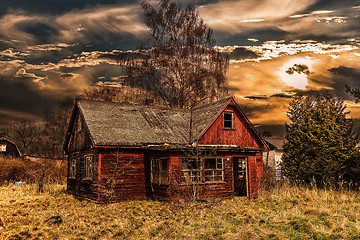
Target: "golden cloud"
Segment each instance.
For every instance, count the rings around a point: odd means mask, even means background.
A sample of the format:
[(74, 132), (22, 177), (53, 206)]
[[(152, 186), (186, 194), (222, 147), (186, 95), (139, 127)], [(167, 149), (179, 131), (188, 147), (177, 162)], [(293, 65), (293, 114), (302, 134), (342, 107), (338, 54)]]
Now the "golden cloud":
[[(217, 30), (233, 32), (241, 32), (244, 28), (246, 23), (246, 28), (251, 27), (249, 24), (261, 24), (262, 27), (267, 21), (273, 21), (287, 17), (305, 9), (316, 1), (314, 0), (239, 0), (237, 1), (223, 1), (216, 3), (200, 6), (198, 9), (202, 17), (209, 26)], [(252, 27), (256, 27), (258, 25), (253, 25)]]
[[(307, 95), (315, 95), (320, 91), (328, 90), (334, 95), (339, 95), (343, 99), (348, 99), (349, 103), (349, 109), (353, 118), (360, 118), (360, 105), (349, 100), (351, 97), (345, 90), (345, 83), (354, 87), (359, 86), (358, 79), (360, 75), (360, 60), (358, 56), (360, 52), (358, 48), (353, 46), (331, 45), (315, 44), (311, 43), (305, 44), (282, 44), (271, 43), (279, 46), (273, 46), (273, 50), (266, 59), (247, 61), (232, 61), (227, 75), (227, 79), (231, 89), (236, 89), (232, 92), (237, 98), (240, 104), (249, 108), (254, 113), (250, 115), (250, 120), (257, 124), (266, 124), (270, 125), (279, 124), (283, 124), (287, 121), (286, 112), (291, 101), (291, 96), (296, 94)], [(311, 74), (295, 74), (291, 75), (285, 72), (290, 67), (294, 66), (294, 64), (303, 64), (309, 67)], [(268, 47), (265, 43), (263, 46), (256, 47), (258, 52), (267, 51)], [(288, 49), (289, 54), (280, 54), (284, 49)], [(348, 71), (353, 70), (353, 75)]]
[(36, 42), (36, 38), (32, 35), (23, 31), (23, 30), (19, 28), (19, 25), (24, 24), (31, 22), (41, 22), (45, 18), (38, 16), (27, 16), (24, 12), (20, 11), (18, 12), (14, 12), (10, 14), (5, 15), (0, 18), (0, 28), (1, 30), (0, 35), (8, 45), (27, 45), (28, 43), (32, 43)]

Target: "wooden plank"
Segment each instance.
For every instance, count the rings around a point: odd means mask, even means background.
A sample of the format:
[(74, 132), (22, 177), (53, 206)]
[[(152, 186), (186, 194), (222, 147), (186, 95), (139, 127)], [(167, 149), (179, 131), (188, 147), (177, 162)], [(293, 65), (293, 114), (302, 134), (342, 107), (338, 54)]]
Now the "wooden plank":
[(143, 153), (136, 151), (123, 151), (115, 154), (113, 151), (102, 149), (101, 160), (101, 167), (99, 171), (101, 171), (100, 186), (99, 191), (100, 201), (119, 201), (133, 199), (146, 199), (146, 193), (145, 170)]
[(232, 106), (227, 106), (225, 111), (229, 112), (233, 112), (234, 120), (234, 129), (224, 129), (223, 123), (224, 119), (222, 114), (216, 119), (212, 125), (206, 132), (199, 140), (199, 144), (216, 144), (231, 145), (235, 145), (239, 147), (251, 147), (259, 149), (261, 146), (254, 133), (250, 130), (251, 128), (245, 120), (241, 116), (236, 109)]

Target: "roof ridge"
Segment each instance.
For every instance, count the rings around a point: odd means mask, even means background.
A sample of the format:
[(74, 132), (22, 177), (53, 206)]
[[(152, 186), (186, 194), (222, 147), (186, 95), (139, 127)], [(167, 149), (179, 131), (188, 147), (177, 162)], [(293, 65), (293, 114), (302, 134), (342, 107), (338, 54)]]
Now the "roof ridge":
[(80, 98), (76, 98), (76, 101), (80, 101), (95, 102), (100, 103), (109, 104), (132, 107), (146, 109), (146, 108), (150, 109), (167, 110), (175, 111), (190, 112), (190, 109), (185, 109), (170, 107), (162, 105), (154, 105), (138, 104), (122, 102), (118, 102), (95, 99)]
[(206, 107), (210, 105), (214, 105), (222, 101), (227, 102), (233, 97), (226, 97), (228, 98), (223, 98), (216, 101), (202, 104), (195, 107), (190, 110), (195, 110), (201, 108)]

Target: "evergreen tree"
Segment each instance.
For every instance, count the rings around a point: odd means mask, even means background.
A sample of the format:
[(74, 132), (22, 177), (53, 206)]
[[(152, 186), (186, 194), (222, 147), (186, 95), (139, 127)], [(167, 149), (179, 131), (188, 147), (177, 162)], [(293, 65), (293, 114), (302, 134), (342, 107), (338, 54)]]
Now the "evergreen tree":
[(324, 93), (315, 98), (309, 97), (296, 97), (290, 105), (288, 113), (290, 124), (286, 126), (286, 137), (287, 141), (284, 145), (283, 165), (284, 173), (292, 182), (301, 181), (308, 184), (314, 181), (320, 186), (328, 183), (335, 184), (342, 180), (352, 181), (356, 179), (350, 179), (354, 170), (354, 165), (358, 165), (359, 159), (354, 158), (358, 152), (355, 147), (357, 139), (352, 130), (352, 121), (345, 116), (349, 113), (345, 111), (346, 107), (343, 101), (333, 97), (330, 93)]

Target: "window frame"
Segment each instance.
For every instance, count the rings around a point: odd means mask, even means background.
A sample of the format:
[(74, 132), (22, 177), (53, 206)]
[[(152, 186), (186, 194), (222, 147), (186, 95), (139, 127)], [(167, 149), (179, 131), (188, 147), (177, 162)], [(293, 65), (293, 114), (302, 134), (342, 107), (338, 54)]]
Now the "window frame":
[[(215, 183), (224, 182), (224, 158), (222, 157), (181, 157), (181, 183), (184, 184), (189, 184), (200, 183), (198, 184)], [(216, 163), (215, 169), (207, 169), (206, 166), (206, 160), (209, 159), (215, 159)], [(190, 169), (188, 168), (190, 164), (185, 162), (184, 160), (190, 161), (188, 159), (192, 159), (198, 162), (196, 165), (199, 167), (197, 168)], [(221, 175), (221, 180), (215, 180), (215, 178), (220, 176), (215, 174), (214, 175), (215, 171), (221, 171)], [(207, 171), (212, 171), (212, 176), (207, 175)], [(221, 164), (221, 168), (218, 168), (218, 164)], [(185, 164), (187, 164), (187, 168), (184, 169)], [(213, 178), (210, 180), (206, 180), (210, 178), (208, 177)]]
[[(223, 129), (230, 130), (236, 129), (234, 127), (234, 112), (228, 111), (224, 111), (223, 114)], [(227, 115), (228, 113), (231, 117), (230, 121), (229, 119), (226, 119), (225, 115)], [(230, 126), (225, 126), (230, 123), (231, 121), (231, 126), (229, 127)]]
[[(150, 164), (151, 170), (151, 184), (162, 185), (169, 185), (169, 158), (167, 157), (162, 157), (160, 158), (151, 158)], [(164, 160), (166, 160), (165, 166), (166, 164), (166, 169), (164, 170), (163, 168), (164, 164)], [(155, 172), (156, 170), (157, 175), (157, 179), (155, 180), (154, 178)], [(166, 179), (164, 182), (164, 178)]]
[[(247, 177), (247, 168), (248, 158), (246, 157), (240, 157), (242, 158), (238, 158), (237, 175), (238, 179), (243, 179)], [(241, 171), (243, 174), (240, 174), (240, 169)], [(240, 164), (242, 164), (241, 166), (240, 168)]]
[(69, 179), (75, 179), (76, 177), (76, 165), (77, 159), (75, 158), (70, 158), (69, 167)]
[(83, 130), (83, 121), (81, 115), (78, 115), (77, 124), (77, 132), (82, 132)]
[(94, 167), (93, 160), (93, 154), (89, 154), (84, 156), (84, 180), (93, 180), (93, 165)]
[[(203, 168), (202, 163), (202, 159), (198, 157), (182, 157), (181, 160), (181, 183), (199, 183), (203, 182), (202, 179), (203, 173), (202, 175)], [(190, 165), (191, 167), (191, 163), (189, 162), (195, 162), (196, 168), (189, 168)], [(186, 168), (183, 167), (186, 165)]]
[(7, 145), (5, 144), (1, 144), (0, 147), (0, 152), (6, 152), (7, 151), (6, 148), (7, 150)]
[[(224, 180), (224, 163), (223, 158), (217, 157), (207, 157), (209, 158), (204, 158), (204, 181), (207, 182), (223, 182)], [(215, 159), (215, 168), (206, 168), (206, 160), (210, 160), (211, 159)], [(218, 177), (221, 176), (221, 180), (215, 180), (216, 177)], [(217, 174), (214, 173), (218, 171), (221, 171), (221, 175)], [(210, 172), (211, 170), (212, 174), (211, 175), (207, 175), (207, 171)], [(207, 180), (207, 178), (212, 178), (212, 180)], [(219, 163), (221, 166), (221, 168), (218, 168)]]

